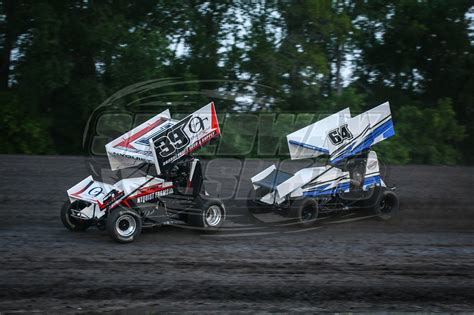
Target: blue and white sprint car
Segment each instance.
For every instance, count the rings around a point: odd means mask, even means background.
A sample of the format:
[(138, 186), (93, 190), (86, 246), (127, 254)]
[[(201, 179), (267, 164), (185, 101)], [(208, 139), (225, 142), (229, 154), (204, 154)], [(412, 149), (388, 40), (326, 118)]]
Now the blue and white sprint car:
[(294, 174), (278, 170), (276, 166), (272, 165), (251, 178), (253, 187), (247, 201), (250, 212), (273, 211), (290, 218), (303, 226), (308, 226), (314, 223), (322, 213), (364, 208), (373, 211), (380, 219), (391, 219), (399, 210), (399, 198), (394, 192), (395, 187), (389, 189), (381, 177), (379, 161), (376, 152), (372, 150), (372, 146), (394, 135), (394, 128), (389, 103), (387, 102), (352, 118), (349, 107), (288, 135), (287, 139), (291, 160), (319, 158), (324, 160), (326, 164), (301, 169)]

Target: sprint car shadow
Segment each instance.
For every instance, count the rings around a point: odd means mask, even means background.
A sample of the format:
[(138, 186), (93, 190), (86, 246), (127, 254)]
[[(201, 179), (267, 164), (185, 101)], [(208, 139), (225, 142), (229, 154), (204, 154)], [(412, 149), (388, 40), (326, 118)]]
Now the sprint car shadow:
[(275, 236), (290, 233), (300, 233), (317, 230), (321, 231), (345, 228), (349, 229), (370, 227), (370, 229), (385, 228), (389, 225), (397, 227), (399, 222), (398, 217), (389, 221), (382, 221), (369, 210), (359, 210), (335, 212), (323, 214), (310, 226), (303, 227), (292, 219), (280, 215), (273, 212), (255, 213), (250, 213), (244, 209), (240, 209), (239, 214), (229, 215), (224, 226), (220, 229), (219, 233), (209, 234), (203, 234), (203, 236), (209, 236), (213, 238), (245, 237), (246, 236)]

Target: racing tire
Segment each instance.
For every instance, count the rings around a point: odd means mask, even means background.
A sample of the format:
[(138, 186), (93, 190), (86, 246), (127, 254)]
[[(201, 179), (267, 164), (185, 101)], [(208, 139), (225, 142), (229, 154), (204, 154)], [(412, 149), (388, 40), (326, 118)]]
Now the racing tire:
[(314, 225), (318, 217), (319, 212), (319, 208), (317, 200), (313, 198), (305, 198), (294, 200), (290, 206), (290, 217), (294, 218), (297, 224), (303, 227), (308, 227)]
[(387, 190), (382, 191), (378, 202), (375, 207), (374, 211), (378, 218), (382, 220), (389, 220), (393, 218), (397, 214), (399, 210), (399, 198), (393, 191)]
[(204, 200), (201, 206), (201, 211), (196, 213), (192, 213), (188, 215), (188, 223), (192, 226), (198, 227), (203, 229), (207, 231), (217, 231), (223, 224), (225, 220), (226, 216), (226, 212), (223, 203), (219, 200), (213, 199), (215, 200)]
[(120, 243), (129, 243), (133, 241), (140, 235), (142, 228), (142, 220), (139, 215), (132, 211), (123, 209), (118, 209), (111, 212), (107, 219), (106, 224), (106, 228), (109, 235), (112, 239)]
[(248, 211), (252, 214), (259, 214), (271, 212), (272, 208), (271, 204), (267, 206), (259, 203), (255, 201), (255, 192), (252, 187), (249, 193), (246, 200), (246, 204)]
[(61, 209), (60, 216), (62, 222), (65, 227), (71, 231), (78, 232), (84, 231), (92, 225), (92, 221), (91, 223), (90, 220), (82, 220), (71, 216), (72, 209), (79, 210), (84, 208), (88, 205), (85, 201), (77, 200), (72, 203), (68, 200), (63, 205)]

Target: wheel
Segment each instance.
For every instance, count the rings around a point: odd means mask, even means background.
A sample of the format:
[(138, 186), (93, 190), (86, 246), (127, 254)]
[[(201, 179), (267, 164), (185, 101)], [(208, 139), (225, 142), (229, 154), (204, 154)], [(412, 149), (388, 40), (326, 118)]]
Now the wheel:
[(318, 202), (313, 198), (305, 198), (303, 199), (298, 199), (292, 202), (290, 206), (290, 216), (296, 219), (296, 222), (300, 225), (304, 227), (310, 226), (314, 224), (318, 216), (319, 212)]
[(116, 241), (122, 243), (127, 243), (131, 242), (140, 235), (142, 228), (142, 220), (139, 215), (132, 211), (123, 209), (117, 209), (112, 211), (107, 219), (106, 226), (107, 231), (111, 238)]
[(91, 226), (92, 222), (89, 220), (84, 220), (76, 218), (71, 216), (72, 214), (72, 210), (81, 210), (88, 206), (86, 202), (79, 200), (74, 201), (72, 205), (68, 199), (62, 206), (60, 214), (61, 220), (64, 226), (68, 229), (72, 231), (77, 232), (84, 231)]
[(200, 212), (191, 214), (188, 215), (188, 223), (193, 226), (203, 228), (210, 231), (217, 230), (221, 227), (225, 220), (226, 215), (225, 208), (222, 202), (218, 200), (205, 200), (202, 204)]
[(272, 206), (270, 205), (266, 206), (259, 203), (255, 201), (255, 192), (253, 188), (252, 188), (249, 193), (247, 197), (246, 203), (248, 211), (252, 214), (258, 214), (270, 212), (272, 210)]
[(394, 192), (389, 190), (382, 191), (378, 202), (375, 207), (375, 213), (380, 219), (384, 220), (388, 220), (394, 217), (398, 213), (399, 209), (399, 198)]

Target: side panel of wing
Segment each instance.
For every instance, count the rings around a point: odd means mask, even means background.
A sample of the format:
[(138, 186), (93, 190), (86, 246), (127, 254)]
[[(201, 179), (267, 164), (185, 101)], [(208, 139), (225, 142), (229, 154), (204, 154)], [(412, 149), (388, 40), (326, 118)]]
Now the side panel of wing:
[(123, 168), (136, 166), (143, 162), (154, 163), (152, 152), (149, 145), (149, 139), (167, 129), (173, 126), (174, 122), (171, 119), (169, 110), (166, 110), (161, 113), (148, 120), (137, 127), (110, 142), (106, 146), (106, 150), (112, 170), (122, 169)]
[(178, 122), (171, 128), (163, 131), (149, 140), (158, 174), (162, 173), (163, 170), (182, 157), (190, 153), (220, 134), (220, 130), (215, 109), (214, 104), (210, 103), (197, 111)]
[(329, 154), (329, 151), (326, 136), (328, 131), (346, 122), (351, 116), (349, 108), (340, 111), (323, 119), (287, 135), (287, 139), (290, 153), (291, 159), (296, 159), (313, 158), (325, 154)]
[(385, 139), (394, 135), (394, 129), (389, 104), (390, 103), (386, 102), (349, 120), (345, 123), (329, 131), (327, 135), (330, 158), (331, 163), (335, 163), (339, 161), (354, 155)]

